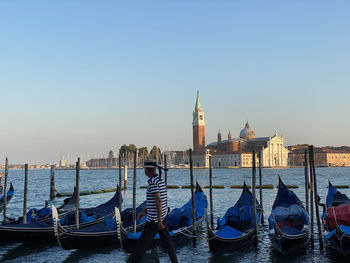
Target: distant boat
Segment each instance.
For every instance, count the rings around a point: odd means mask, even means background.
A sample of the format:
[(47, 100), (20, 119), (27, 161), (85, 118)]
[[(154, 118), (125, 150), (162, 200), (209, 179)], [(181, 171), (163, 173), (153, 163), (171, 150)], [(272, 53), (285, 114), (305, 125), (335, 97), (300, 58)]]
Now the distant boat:
[(325, 208), (322, 216), (322, 220), (324, 227), (324, 238), (329, 242), (332, 247), (340, 253), (344, 255), (350, 255), (350, 200), (346, 195), (341, 193), (329, 182), (328, 193), (327, 195)]
[[(10, 183), (10, 187), (7, 191), (7, 204), (9, 203), (14, 195), (14, 188), (12, 184), (13, 183)], [(3, 194), (0, 198), (0, 213), (3, 210), (4, 206), (4, 199), (5, 195)]]
[[(232, 253), (236, 250), (246, 246), (251, 242), (256, 234), (253, 213), (253, 198), (252, 194), (245, 183), (244, 184), (243, 190), (239, 199), (234, 206), (229, 208), (222, 219), (218, 218), (218, 225), (216, 231), (209, 226), (208, 217), (206, 221), (209, 246), (210, 251), (216, 254)], [(257, 211), (257, 224), (260, 224), (260, 214), (261, 212), (259, 203), (256, 199)]]
[(309, 224), (309, 217), (302, 203), (298, 198), (293, 191), (289, 190), (279, 177), (279, 188), (273, 205), (271, 214), (269, 218), (269, 237), (275, 249), (284, 255), (289, 254), (307, 246), (310, 237)]

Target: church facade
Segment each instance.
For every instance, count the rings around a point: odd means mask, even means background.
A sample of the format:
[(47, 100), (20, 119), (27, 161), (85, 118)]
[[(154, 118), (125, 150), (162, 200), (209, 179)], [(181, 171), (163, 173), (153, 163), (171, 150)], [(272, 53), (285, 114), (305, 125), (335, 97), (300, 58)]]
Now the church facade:
[[(209, 167), (209, 155), (211, 155), (213, 167), (218, 168), (223, 167), (231, 168), (235, 167), (239, 168), (246, 167), (252, 167), (252, 151), (254, 150), (256, 153), (261, 152), (263, 167), (288, 167), (288, 149), (284, 145), (284, 138), (278, 135), (277, 132), (272, 136), (266, 137), (256, 137), (255, 132), (250, 126), (248, 122), (246, 123), (244, 128), (240, 132), (238, 138), (233, 138), (230, 130), (226, 140), (222, 140), (222, 135), (219, 129), (217, 136), (217, 141), (205, 145), (205, 130), (204, 113), (199, 98), (199, 94), (197, 93), (196, 105), (193, 114), (193, 165), (196, 167), (201, 167), (205, 168)], [(258, 165), (258, 158), (256, 158), (256, 165)]]

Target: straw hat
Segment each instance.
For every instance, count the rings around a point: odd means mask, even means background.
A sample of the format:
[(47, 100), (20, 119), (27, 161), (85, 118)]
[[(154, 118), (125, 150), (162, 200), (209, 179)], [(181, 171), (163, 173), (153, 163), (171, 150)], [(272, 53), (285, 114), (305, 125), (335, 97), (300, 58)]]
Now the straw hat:
[(158, 167), (157, 163), (155, 159), (146, 159), (144, 162), (144, 163), (143, 167), (146, 168), (154, 168)]

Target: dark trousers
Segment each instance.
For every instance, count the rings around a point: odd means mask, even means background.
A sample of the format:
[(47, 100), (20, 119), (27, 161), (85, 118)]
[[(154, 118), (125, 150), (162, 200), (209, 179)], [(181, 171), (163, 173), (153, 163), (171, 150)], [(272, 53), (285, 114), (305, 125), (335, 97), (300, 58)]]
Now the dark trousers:
[(145, 226), (138, 242), (137, 248), (133, 254), (131, 259), (131, 263), (136, 263), (141, 262), (142, 259), (146, 250), (150, 249), (152, 245), (153, 239), (157, 233), (159, 234), (162, 246), (166, 249), (172, 263), (178, 263), (174, 245), (172, 240), (168, 231), (167, 220), (167, 216), (163, 221), (165, 228), (160, 230), (158, 229), (158, 225), (155, 221), (147, 222), (146, 221)]

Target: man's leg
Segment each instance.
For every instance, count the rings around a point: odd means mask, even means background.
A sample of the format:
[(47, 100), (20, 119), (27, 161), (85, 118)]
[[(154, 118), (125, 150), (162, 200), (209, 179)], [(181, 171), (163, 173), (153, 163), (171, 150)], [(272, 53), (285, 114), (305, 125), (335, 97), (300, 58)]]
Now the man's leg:
[(177, 258), (174, 244), (168, 231), (167, 221), (167, 217), (163, 220), (163, 224), (165, 225), (165, 228), (158, 231), (161, 241), (162, 246), (166, 249), (167, 252), (172, 263), (176, 263), (178, 262)]
[(143, 230), (139, 240), (138, 239), (138, 244), (136, 249), (133, 254), (130, 262), (132, 263), (136, 263), (141, 262), (142, 259), (146, 250), (147, 250), (151, 247), (153, 240), (153, 239), (156, 234), (158, 230), (158, 227), (156, 223), (152, 222), (146, 222), (145, 226)]

